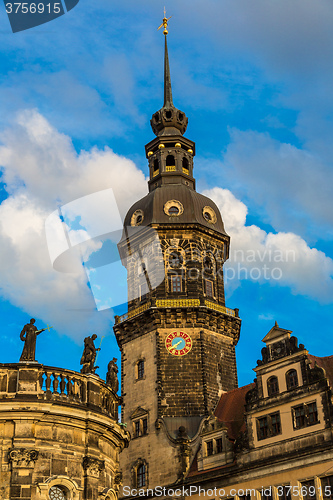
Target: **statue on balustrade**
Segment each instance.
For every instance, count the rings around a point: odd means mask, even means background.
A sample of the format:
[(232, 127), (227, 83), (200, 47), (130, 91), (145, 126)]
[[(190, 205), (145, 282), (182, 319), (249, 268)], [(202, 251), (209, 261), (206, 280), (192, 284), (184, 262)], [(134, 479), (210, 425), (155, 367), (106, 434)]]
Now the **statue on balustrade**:
[(36, 339), (39, 334), (46, 330), (46, 328), (38, 330), (34, 323), (36, 319), (32, 318), (29, 323), (24, 326), (20, 334), (20, 338), (24, 343), (22, 354), (20, 358), (20, 362), (23, 361), (35, 361)]
[(116, 363), (118, 358), (114, 358), (109, 362), (108, 367), (108, 371), (106, 375), (106, 384), (111, 388), (113, 392), (117, 393), (119, 388), (118, 373), (118, 368)]
[(95, 347), (94, 342), (98, 336), (94, 333), (93, 335), (84, 339), (84, 350), (81, 359), (80, 364), (84, 366), (82, 366), (81, 373), (86, 374), (94, 374), (99, 367), (95, 366), (96, 354), (101, 349)]

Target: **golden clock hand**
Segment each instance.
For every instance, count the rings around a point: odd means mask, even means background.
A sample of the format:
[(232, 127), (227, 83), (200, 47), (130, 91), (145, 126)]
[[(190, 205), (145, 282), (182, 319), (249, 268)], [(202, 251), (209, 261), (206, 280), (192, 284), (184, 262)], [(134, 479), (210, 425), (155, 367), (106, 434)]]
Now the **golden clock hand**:
[(174, 349), (180, 344), (182, 343), (182, 340), (179, 341), (179, 342), (171, 346), (170, 350), (169, 348), (170, 351)]

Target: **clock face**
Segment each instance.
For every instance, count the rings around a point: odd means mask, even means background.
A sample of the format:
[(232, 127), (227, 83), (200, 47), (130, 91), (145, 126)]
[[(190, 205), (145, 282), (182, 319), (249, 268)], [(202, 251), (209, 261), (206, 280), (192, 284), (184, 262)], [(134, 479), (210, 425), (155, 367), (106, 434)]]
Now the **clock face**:
[(189, 334), (181, 331), (176, 331), (167, 335), (165, 344), (167, 349), (169, 353), (175, 356), (183, 356), (187, 354), (191, 350), (192, 346), (192, 340)]

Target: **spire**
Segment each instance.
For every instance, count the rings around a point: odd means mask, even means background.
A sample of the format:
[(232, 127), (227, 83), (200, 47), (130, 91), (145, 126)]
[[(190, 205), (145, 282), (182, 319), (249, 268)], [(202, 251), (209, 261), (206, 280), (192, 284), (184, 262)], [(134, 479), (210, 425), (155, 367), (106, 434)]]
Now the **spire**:
[(175, 107), (173, 103), (168, 51), (167, 41), (168, 29), (167, 30), (169, 20), (172, 16), (166, 19), (166, 12), (164, 7), (164, 16), (162, 24), (159, 26), (158, 30), (164, 27), (163, 33), (165, 37), (164, 72), (164, 103), (162, 108), (154, 114), (151, 121), (151, 125), (154, 133), (158, 136), (173, 135), (183, 135), (186, 131), (188, 119), (185, 114)]
[[(164, 107), (167, 108), (173, 107), (172, 93), (171, 80), (169, 62), (168, 54), (167, 39), (167, 33), (165, 35), (165, 49), (164, 70)], [(165, 31), (167, 32), (167, 30), (163, 30)]]

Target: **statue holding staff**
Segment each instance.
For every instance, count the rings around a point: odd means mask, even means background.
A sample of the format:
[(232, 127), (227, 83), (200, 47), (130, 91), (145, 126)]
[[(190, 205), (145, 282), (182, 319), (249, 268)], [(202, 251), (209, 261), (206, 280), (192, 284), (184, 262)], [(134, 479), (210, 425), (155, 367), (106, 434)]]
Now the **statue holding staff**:
[(24, 343), (22, 354), (20, 358), (20, 362), (23, 361), (35, 361), (36, 341), (37, 336), (41, 333), (46, 330), (51, 330), (49, 329), (53, 327), (46, 326), (48, 327), (38, 330), (34, 323), (36, 319), (32, 318), (29, 323), (24, 326), (20, 334), (20, 338)]

